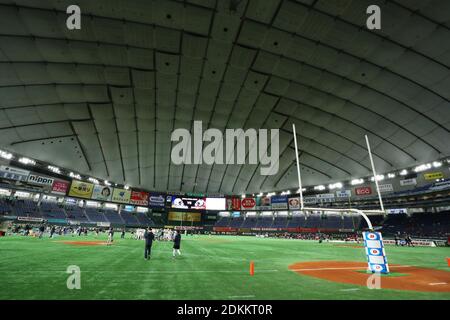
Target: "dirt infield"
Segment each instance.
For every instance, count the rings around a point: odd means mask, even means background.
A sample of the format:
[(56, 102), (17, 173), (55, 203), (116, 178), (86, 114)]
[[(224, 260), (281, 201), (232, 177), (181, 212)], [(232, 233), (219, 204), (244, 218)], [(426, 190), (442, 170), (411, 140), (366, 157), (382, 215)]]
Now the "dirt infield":
[(105, 245), (108, 243), (105, 241), (59, 241), (65, 244), (67, 244), (77, 246), (94, 246)]
[[(404, 274), (401, 276), (386, 276), (381, 278), (381, 288), (388, 289), (405, 290), (427, 292), (450, 292), (450, 272), (441, 270), (417, 267), (413, 266), (389, 265), (391, 272)], [(365, 286), (367, 285), (367, 280), (370, 274), (362, 272), (367, 268), (367, 263), (344, 261), (316, 261), (314, 262), (301, 262), (290, 265), (289, 269), (300, 274), (331, 281), (335, 282)]]

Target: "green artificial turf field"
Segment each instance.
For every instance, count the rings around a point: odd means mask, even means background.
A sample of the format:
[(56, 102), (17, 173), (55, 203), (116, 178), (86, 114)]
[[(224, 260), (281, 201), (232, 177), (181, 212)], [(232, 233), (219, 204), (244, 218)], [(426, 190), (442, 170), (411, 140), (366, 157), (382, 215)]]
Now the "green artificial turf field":
[[(144, 241), (133, 240), (127, 233), (128, 239), (116, 239), (113, 246), (79, 246), (67, 244), (60, 241), (83, 241), (106, 240), (106, 236), (59, 237), (54, 239), (41, 239), (19, 236), (0, 238), (0, 299), (214, 299), (426, 299), (450, 299), (450, 292), (422, 292), (384, 289), (371, 290), (364, 286), (338, 283), (298, 274), (288, 269), (289, 264), (305, 261), (333, 260), (366, 262), (365, 249), (329, 243), (319, 243), (310, 241), (224, 236), (182, 236), (182, 257), (172, 258), (172, 242), (156, 242), (153, 247), (152, 259), (146, 262), (143, 257)], [(398, 247), (389, 245), (386, 249), (389, 263), (439, 269), (448, 272), (450, 281), (450, 270), (445, 259), (450, 256), (450, 248)], [(66, 271), (70, 265), (79, 266), (81, 271), (81, 290), (68, 290), (66, 283), (69, 276)], [(249, 261), (255, 262), (255, 276), (249, 276)]]

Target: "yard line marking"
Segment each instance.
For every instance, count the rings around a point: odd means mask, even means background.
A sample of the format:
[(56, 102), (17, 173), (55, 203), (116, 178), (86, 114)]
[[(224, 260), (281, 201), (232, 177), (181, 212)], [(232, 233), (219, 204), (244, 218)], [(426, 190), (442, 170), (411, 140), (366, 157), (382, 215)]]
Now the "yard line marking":
[(357, 291), (361, 289), (358, 288), (353, 288), (349, 289), (340, 289), (340, 291)]
[(235, 296), (229, 296), (229, 298), (247, 298), (256, 297), (253, 295), (239, 295)]
[(429, 283), (429, 285), (445, 285), (448, 283), (444, 282), (440, 282), (436, 283)]
[[(115, 271), (111, 270), (81, 270), (81, 273), (137, 273), (141, 273), (145, 274), (150, 273), (169, 273), (167, 274), (176, 273), (239, 273), (246, 274), (248, 270), (168, 270), (150, 270), (146, 271), (146, 270), (141, 271), (135, 270), (137, 271), (123, 271), (119, 270)], [(56, 270), (32, 270), (28, 271), (8, 271), (8, 273), (53, 273), (55, 272), (66, 273), (66, 271)], [(265, 270), (258, 270), (258, 273), (266, 273), (277, 272), (280, 270), (270, 269)]]

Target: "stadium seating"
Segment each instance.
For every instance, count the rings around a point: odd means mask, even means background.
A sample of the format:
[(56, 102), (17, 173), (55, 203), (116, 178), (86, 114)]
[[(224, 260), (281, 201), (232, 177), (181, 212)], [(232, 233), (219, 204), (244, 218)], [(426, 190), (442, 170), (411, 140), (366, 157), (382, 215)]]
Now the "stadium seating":
[(117, 211), (110, 209), (104, 209), (103, 211), (104, 217), (105, 215), (106, 220), (112, 224), (117, 225), (123, 225), (125, 224), (123, 219), (121, 217)]
[(89, 221), (94, 222), (108, 222), (105, 216), (102, 212), (100, 212), (95, 208), (86, 208), (85, 211), (86, 216), (88, 217)]
[(244, 221), (242, 225), (241, 224), (241, 228), (252, 228), (256, 227), (257, 219), (256, 217), (247, 217)]
[(220, 217), (218, 221), (215, 224), (216, 227), (228, 227), (230, 223), (231, 219), (232, 218), (226, 217)]
[(126, 226), (137, 226), (142, 224), (140, 223), (135, 215), (130, 213), (130, 212), (125, 211), (121, 211), (120, 215), (124, 222)]
[(276, 217), (273, 221), (272, 226), (270, 227), (275, 228), (286, 228), (288, 223), (288, 221), (287, 217)]
[(42, 218), (42, 216), (37, 205), (33, 200), (25, 199), (26, 200), (19, 199), (14, 202), (13, 207), (13, 211), (17, 216)]
[(140, 225), (149, 226), (154, 226), (155, 224), (147, 215), (141, 212), (138, 212), (136, 215), (137, 218)]
[(79, 206), (75, 205), (67, 205), (65, 210), (67, 215), (68, 219), (70, 219), (82, 222), (86, 222), (88, 219), (81, 208)]
[(57, 203), (56, 202), (52, 202), (42, 201), (40, 205), (40, 210), (44, 218), (45, 218), (66, 219), (67, 217), (65, 212), (63, 208), (59, 207)]
[(335, 230), (342, 229), (343, 221), (342, 217), (339, 215), (325, 215), (321, 217), (321, 224), (320, 229), (323, 230)]
[(320, 228), (321, 226), (321, 215), (319, 214), (312, 214), (308, 216), (305, 222), (304, 228)]
[(232, 220), (230, 222), (229, 227), (236, 228), (242, 227), (241, 226), (244, 221), (243, 217), (235, 217), (237, 218), (232, 218)]
[(259, 228), (271, 228), (274, 221), (275, 220), (271, 217), (259, 217), (256, 223), (256, 227)]
[(0, 199), (0, 215), (5, 215), (11, 213), (12, 210), (11, 207), (6, 199)]

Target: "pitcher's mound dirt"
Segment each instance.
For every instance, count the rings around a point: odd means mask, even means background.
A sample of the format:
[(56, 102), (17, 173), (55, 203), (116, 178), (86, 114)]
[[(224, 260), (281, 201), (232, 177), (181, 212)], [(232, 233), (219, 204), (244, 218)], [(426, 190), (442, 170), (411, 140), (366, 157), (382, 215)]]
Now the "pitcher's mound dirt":
[[(450, 272), (441, 270), (411, 266), (393, 265), (389, 265), (391, 271), (403, 275), (397, 277), (394, 275), (381, 278), (381, 288), (387, 289), (406, 290), (428, 292), (450, 292)], [(367, 269), (367, 263), (346, 261), (316, 261), (314, 262), (301, 262), (290, 265), (289, 269), (300, 274), (335, 282), (365, 286), (367, 285), (367, 280), (370, 275), (359, 271)]]

